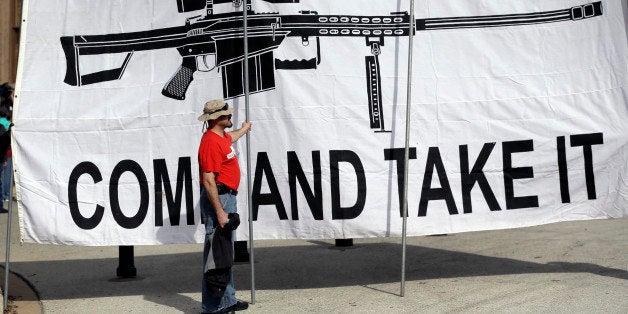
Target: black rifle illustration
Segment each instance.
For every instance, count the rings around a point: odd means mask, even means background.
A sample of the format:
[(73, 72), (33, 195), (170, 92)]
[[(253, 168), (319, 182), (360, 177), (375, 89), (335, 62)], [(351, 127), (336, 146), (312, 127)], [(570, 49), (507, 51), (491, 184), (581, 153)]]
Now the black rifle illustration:
[[(244, 61), (249, 63), (249, 87), (251, 94), (275, 89), (274, 70), (316, 69), (321, 62), (320, 37), (357, 37), (364, 38), (366, 46), (370, 48), (370, 55), (365, 56), (365, 61), (370, 127), (378, 132), (386, 132), (384, 125), (379, 57), (386, 37), (409, 37), (410, 18), (408, 12), (396, 12), (380, 16), (320, 15), (315, 11), (303, 11), (295, 15), (281, 15), (277, 13), (256, 13), (251, 10), (250, 0), (245, 4), (248, 15), (249, 60), (244, 60), (243, 21), (243, 12), (213, 14), (214, 4), (233, 3), (234, 7), (242, 5), (243, 0), (176, 0), (179, 13), (203, 10), (201, 15), (187, 19), (183, 26), (117, 34), (64, 36), (60, 38), (67, 62), (66, 76), (64, 82), (73, 86), (78, 86), (120, 79), (134, 52), (169, 48), (176, 48), (182, 57), (181, 66), (161, 91), (164, 96), (183, 101), (196, 71), (222, 70), (223, 95), (226, 100), (244, 95)], [(598, 1), (560, 10), (528, 13), (476, 16), (416, 19), (414, 31), (426, 31), (448, 29), (499, 27), (570, 21), (576, 21), (602, 15), (602, 2)], [(274, 58), (274, 52), (286, 37), (296, 37), (301, 39), (303, 45), (309, 45), (311, 37), (316, 43), (316, 57), (308, 60), (280, 60)], [(127, 53), (122, 65), (117, 68), (81, 75), (78, 57), (88, 55), (113, 54), (112, 53)], [(272, 3), (299, 3), (299, 0), (257, 0)]]

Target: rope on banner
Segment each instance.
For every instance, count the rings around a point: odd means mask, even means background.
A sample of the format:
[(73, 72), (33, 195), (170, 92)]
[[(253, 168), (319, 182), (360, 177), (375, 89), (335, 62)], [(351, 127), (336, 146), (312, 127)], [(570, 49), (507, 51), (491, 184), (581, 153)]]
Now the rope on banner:
[(414, 0), (410, 0), (410, 13), (409, 30), (408, 34), (409, 38), (408, 57), (407, 97), (406, 120), (405, 140), (404, 163), (404, 184), (403, 205), (402, 216), (403, 214), (402, 231), (402, 264), (401, 279), (400, 296), (404, 298), (405, 292), (405, 270), (407, 238), (407, 225), (408, 199), (407, 194), (408, 190), (409, 148), (410, 124), (410, 118), (412, 89), (411, 85), (412, 81), (412, 61), (414, 28)]
[[(251, 143), (250, 132), (246, 132), (246, 139), (247, 165), (247, 195), (248, 213), (249, 231), (250, 259), (251, 281), (251, 304), (255, 304), (255, 282), (254, 259), (253, 225), (251, 176), (251, 148), (250, 141)], [(245, 120), (250, 122), (249, 101), (250, 92), (249, 87), (249, 62), (248, 39), (248, 13), (250, 2), (245, 0), (243, 11), (243, 26), (244, 48), (244, 71), (245, 103)]]

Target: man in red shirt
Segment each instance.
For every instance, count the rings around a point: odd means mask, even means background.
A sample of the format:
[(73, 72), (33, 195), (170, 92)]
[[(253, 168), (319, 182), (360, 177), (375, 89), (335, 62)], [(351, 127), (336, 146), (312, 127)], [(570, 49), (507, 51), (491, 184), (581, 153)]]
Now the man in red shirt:
[[(197, 119), (204, 123), (204, 133), (199, 146), (198, 157), (201, 186), (200, 204), (202, 217), (205, 223), (206, 230), (203, 262), (204, 268), (212, 243), (212, 236), (216, 227), (223, 228), (228, 221), (228, 214), (237, 212), (236, 196), (240, 181), (240, 171), (235, 151), (232, 145), (250, 130), (251, 122), (243, 122), (241, 128), (227, 133), (226, 128), (232, 127), (231, 119), (233, 111), (223, 100), (211, 100), (204, 105), (203, 114)], [(231, 275), (230, 280), (222, 297), (217, 297), (208, 291), (206, 281), (202, 280), (202, 308), (204, 313), (226, 313), (247, 309), (249, 304), (236, 298)]]

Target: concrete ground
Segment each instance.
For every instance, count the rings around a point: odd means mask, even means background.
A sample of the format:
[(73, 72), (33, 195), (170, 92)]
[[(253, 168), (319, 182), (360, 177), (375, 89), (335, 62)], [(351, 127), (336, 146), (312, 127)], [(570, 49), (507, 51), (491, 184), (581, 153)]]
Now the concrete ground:
[[(408, 238), (405, 297), (400, 297), (401, 247), (399, 238), (355, 239), (354, 246), (346, 250), (335, 249), (333, 240), (322, 241), (288, 240), (255, 242), (255, 302), (247, 311), (254, 313), (284, 313), (303, 312), (348, 313), (475, 312), (628, 313), (628, 219), (617, 219), (558, 223), (528, 228)], [(10, 269), (19, 275), (10, 277), (9, 295), (16, 300), (10, 304), (17, 313), (182, 313), (198, 313), (200, 309), (201, 244), (185, 245), (136, 246), (134, 259), (139, 277), (133, 280), (117, 280), (118, 247), (76, 247), (19, 243), (17, 215), (13, 215)], [(239, 298), (251, 301), (250, 264), (235, 265), (235, 280)], [(0, 241), (5, 242), (7, 214), (0, 216)]]

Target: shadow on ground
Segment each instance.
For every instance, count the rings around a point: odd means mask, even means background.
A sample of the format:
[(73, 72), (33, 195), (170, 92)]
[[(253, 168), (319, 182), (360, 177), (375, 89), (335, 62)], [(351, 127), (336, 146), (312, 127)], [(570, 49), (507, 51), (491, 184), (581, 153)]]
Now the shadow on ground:
[[(197, 302), (182, 294), (200, 292), (201, 253), (179, 254), (144, 256), (135, 256), (135, 263), (140, 279), (125, 281), (112, 280), (118, 263), (118, 258), (27, 262), (12, 262), (12, 269), (20, 273), (38, 289), (43, 300), (110, 297), (133, 295), (143, 295), (145, 299), (158, 303), (166, 297), (171, 305), (174, 298), (180, 298), (179, 302)], [(333, 249), (329, 243), (312, 241), (314, 245), (256, 248), (255, 253), (256, 290), (282, 290), (367, 285), (398, 282), (400, 275), (400, 245), (391, 243), (379, 243), (357, 244), (351, 249), (343, 250)], [(588, 273), (628, 280), (628, 271), (600, 266), (595, 264), (562, 262), (538, 263), (409, 245), (407, 249), (406, 278), (410, 281), (447, 278), (538, 273)], [(235, 265), (235, 280), (238, 290), (250, 289), (250, 264)]]

